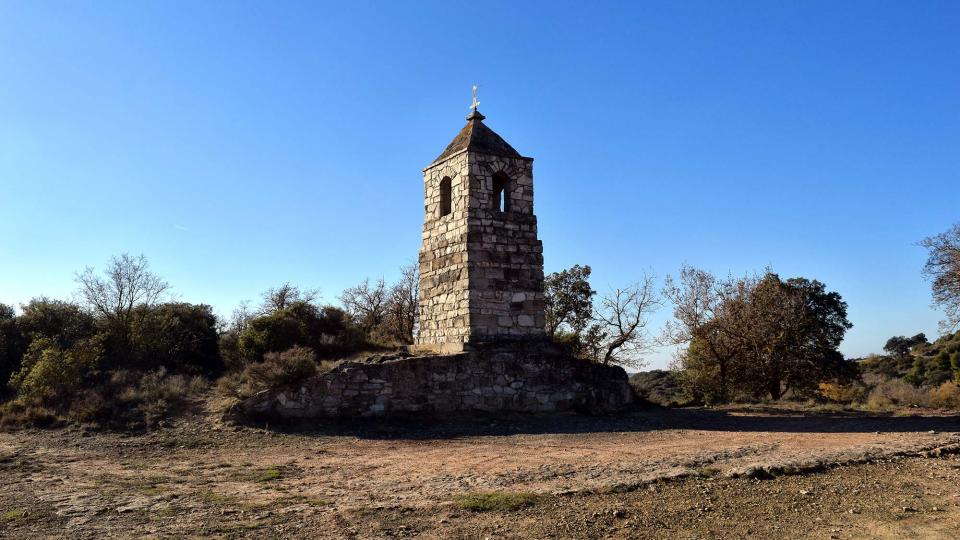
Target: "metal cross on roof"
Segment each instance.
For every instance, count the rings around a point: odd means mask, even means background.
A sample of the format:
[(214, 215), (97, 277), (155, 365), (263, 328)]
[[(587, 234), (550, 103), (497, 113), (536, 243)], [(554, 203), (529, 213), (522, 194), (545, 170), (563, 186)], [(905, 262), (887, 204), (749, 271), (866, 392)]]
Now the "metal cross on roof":
[(474, 84), (472, 87), (472, 95), (473, 99), (472, 104), (470, 107), (472, 110), (476, 111), (480, 103), (477, 98), (477, 94), (479, 85)]

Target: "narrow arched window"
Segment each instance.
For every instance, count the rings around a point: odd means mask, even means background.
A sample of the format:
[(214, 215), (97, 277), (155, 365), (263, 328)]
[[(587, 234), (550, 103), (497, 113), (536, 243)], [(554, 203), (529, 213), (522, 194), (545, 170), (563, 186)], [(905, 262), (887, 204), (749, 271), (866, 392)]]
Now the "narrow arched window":
[(493, 209), (503, 212), (510, 212), (510, 180), (508, 176), (502, 172), (498, 172), (493, 175), (493, 190), (492, 205)]
[(451, 179), (448, 177), (444, 177), (440, 182), (439, 191), (440, 195), (439, 214), (439, 218), (450, 214), (451, 210), (452, 194)]

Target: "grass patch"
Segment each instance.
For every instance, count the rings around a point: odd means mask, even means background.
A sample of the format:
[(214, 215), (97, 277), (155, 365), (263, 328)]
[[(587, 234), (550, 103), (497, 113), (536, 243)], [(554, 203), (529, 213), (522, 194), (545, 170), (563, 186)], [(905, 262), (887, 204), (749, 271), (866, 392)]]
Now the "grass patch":
[(306, 504), (313, 507), (323, 507), (332, 504), (332, 502), (322, 498), (312, 498), (299, 495), (290, 496), (280, 500), (281, 504)]
[(716, 476), (720, 473), (720, 469), (716, 467), (711, 467), (703, 467), (696, 469), (698, 476), (705, 477), (712, 477)]
[(156, 485), (152, 485), (148, 486), (140, 487), (140, 492), (146, 495), (153, 496), (157, 496), (163, 494), (163, 489)]
[(513, 511), (533, 506), (539, 501), (540, 497), (536, 494), (528, 493), (493, 492), (475, 493), (456, 496), (453, 502), (460, 508), (476, 512), (497, 511)]
[(238, 481), (251, 482), (271, 482), (280, 480), (295, 473), (295, 469), (288, 466), (278, 465), (264, 467), (253, 467), (238, 469), (234, 468), (226, 471), (231, 479)]
[(226, 505), (232, 505), (237, 503), (238, 499), (231, 495), (224, 495), (216, 493), (211, 490), (203, 490), (196, 493), (198, 497), (205, 502), (219, 506)]
[(25, 509), (16, 509), (7, 511), (0, 515), (0, 522), (12, 522), (20, 520), (26, 517), (27, 513)]
[(275, 481), (281, 479), (283, 475), (280, 469), (276, 467), (267, 467), (269, 468), (258, 470), (255, 476), (254, 480), (258, 482), (264, 482)]

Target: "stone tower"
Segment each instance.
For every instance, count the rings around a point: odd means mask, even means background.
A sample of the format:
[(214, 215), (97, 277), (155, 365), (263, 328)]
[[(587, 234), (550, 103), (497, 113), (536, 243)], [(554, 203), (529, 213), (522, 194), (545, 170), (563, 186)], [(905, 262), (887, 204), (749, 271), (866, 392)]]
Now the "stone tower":
[(475, 109), (467, 118), (467, 123), (442, 153), (424, 171), (425, 213), (421, 248), (419, 252), (420, 284), (420, 326), (416, 349), (440, 352), (458, 352), (486, 343), (542, 337), (545, 328), (542, 243), (537, 236), (537, 221), (533, 205), (532, 158), (524, 157), (483, 123), (484, 116)]

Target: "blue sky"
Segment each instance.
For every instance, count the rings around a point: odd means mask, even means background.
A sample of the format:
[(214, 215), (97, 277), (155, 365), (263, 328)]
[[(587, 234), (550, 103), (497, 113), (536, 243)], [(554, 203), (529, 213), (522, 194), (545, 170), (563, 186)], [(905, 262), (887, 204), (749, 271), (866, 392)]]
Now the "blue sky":
[[(284, 281), (321, 289), (327, 302), (366, 276), (396, 277), (398, 266), (415, 260), (422, 218), (422, 171), (464, 124), (472, 83), (478, 83), (486, 123), (535, 161), (536, 204), (548, 273), (578, 263), (592, 265), (597, 289), (632, 281), (648, 270), (665, 277), (685, 262), (721, 274), (759, 271), (769, 264), (781, 275), (817, 278), (844, 296), (854, 325), (841, 349), (850, 356), (879, 351), (887, 336), (924, 331), (934, 336), (940, 314), (929, 307), (929, 289), (919, 273), (925, 256), (915, 242), (960, 220), (960, 4), (953, 2), (167, 2), (68, 2), (3, 0), (0, 11), (0, 302), (19, 303), (41, 294), (64, 298), (74, 291), (73, 273), (122, 252), (144, 253), (184, 301), (209, 303), (225, 315), (240, 302)], [(669, 355), (663, 350), (650, 359), (663, 367)], [(658, 326), (670, 313), (666, 308), (653, 321)]]

